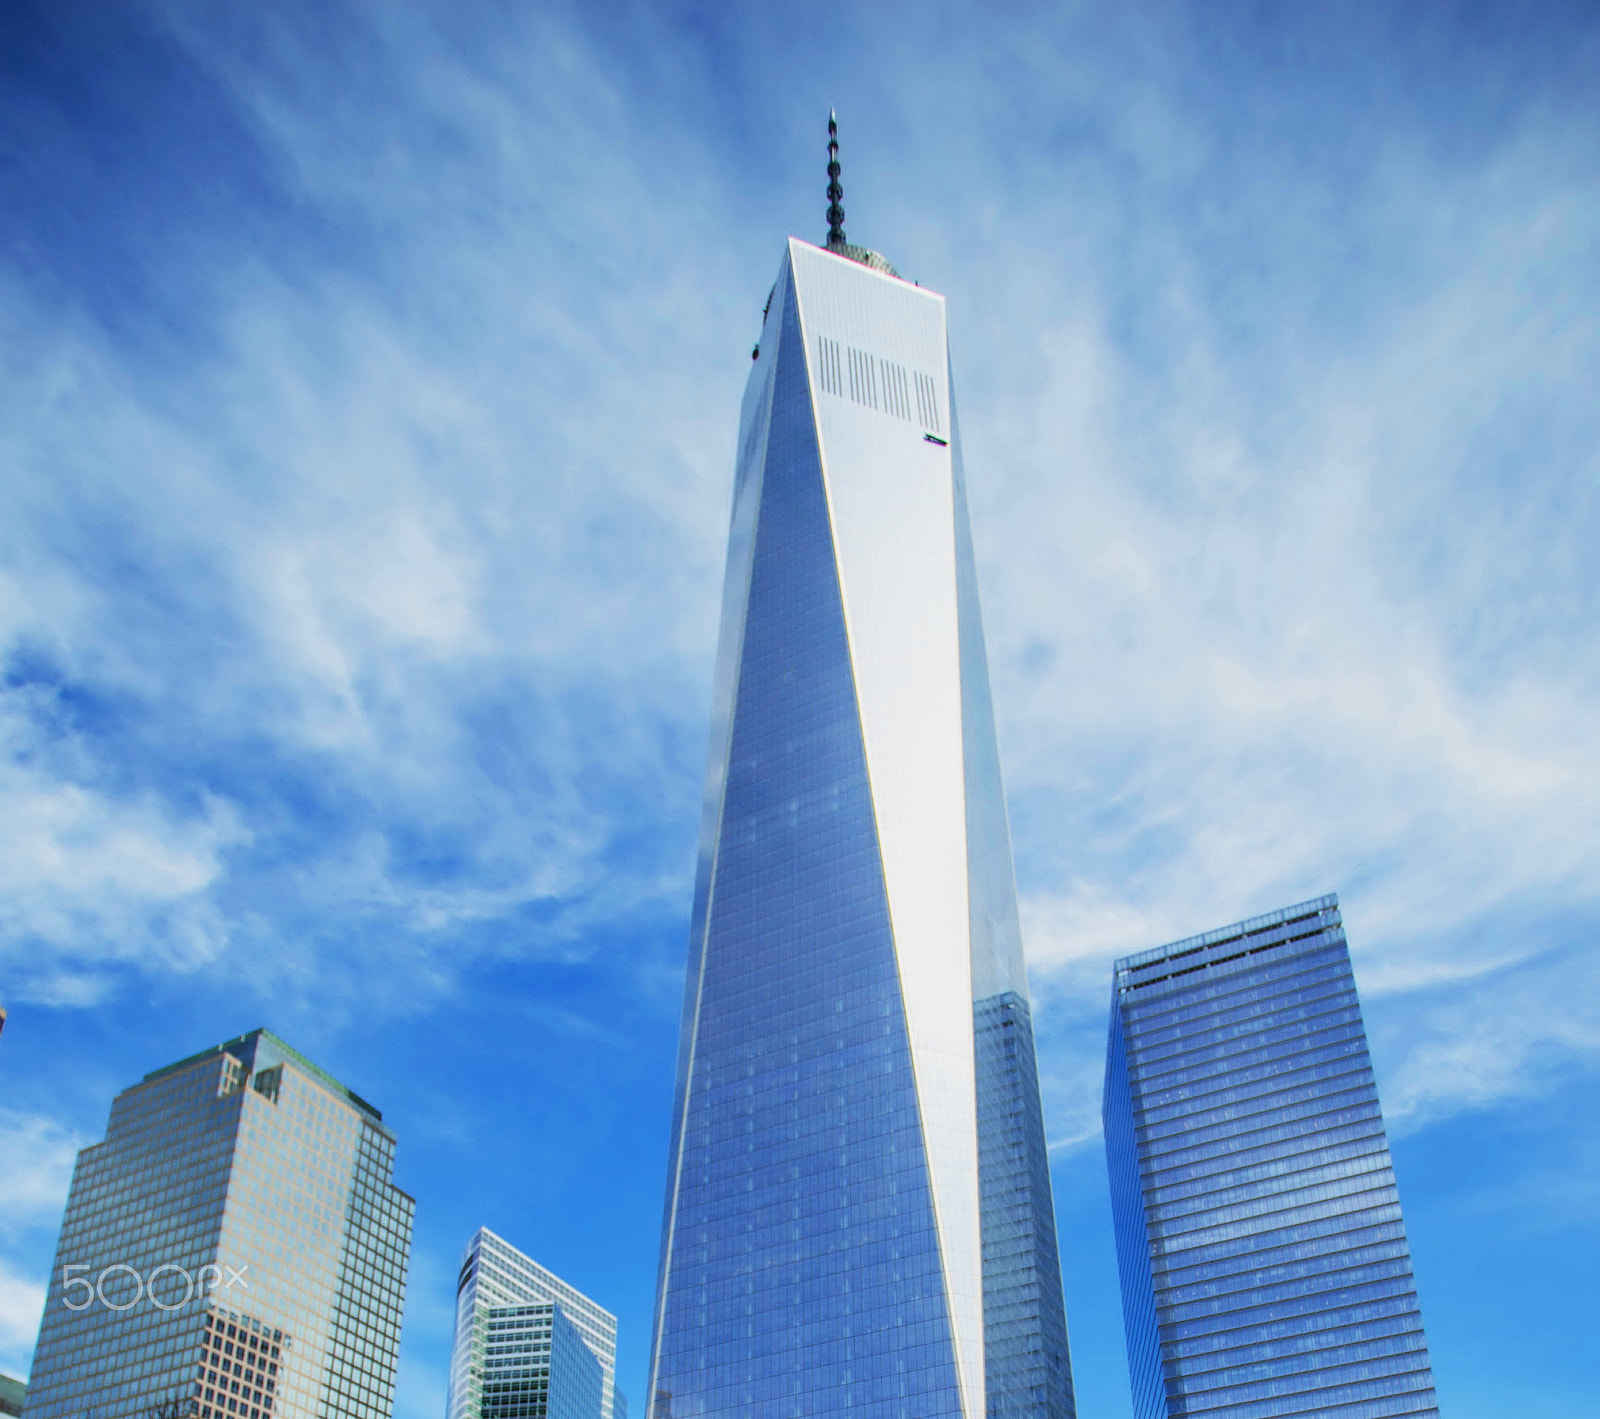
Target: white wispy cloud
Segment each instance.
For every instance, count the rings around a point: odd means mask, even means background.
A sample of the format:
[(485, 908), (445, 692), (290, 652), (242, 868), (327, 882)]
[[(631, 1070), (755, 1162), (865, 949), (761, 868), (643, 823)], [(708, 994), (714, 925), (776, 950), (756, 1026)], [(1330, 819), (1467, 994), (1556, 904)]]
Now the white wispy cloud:
[(0, 1353), (9, 1369), (27, 1371), (25, 1360), (32, 1352), (45, 1300), (45, 1286), (30, 1276), (17, 1274), (0, 1258)]
[[(1331, 889), (1341, 891), (1388, 1115), (1398, 1133), (1545, 1094), (1600, 1054), (1593, 973), (1600, 655), (1597, 183), (1592, 95), (1508, 76), (1492, 56), (1408, 52), (1387, 20), (1338, 6), (1278, 28), (1183, 5), (885, 9), (753, 6), (711, 17), (671, 6), (489, 8), (430, 2), (221, 8), (166, 0), (124, 7), (194, 93), (227, 171), (191, 173), (188, 205), (162, 209), (169, 155), (145, 155), (133, 298), (103, 256), (54, 286), (18, 242), (0, 265), (0, 980), (4, 1003), (85, 1004), (204, 987), (331, 1034), (457, 1008), (473, 962), (627, 957), (637, 991), (663, 1017), (677, 1006), (662, 948), (686, 915), (739, 392), (783, 235), (821, 236), (820, 118), (840, 107), (850, 231), (947, 296), (1053, 1146), (1063, 1154), (1095, 1140), (1111, 958)], [(0, 1250), (0, 1367), (24, 1368), (75, 1137), (21, 1113), (17, 1170), (0, 1174), (0, 1214), (26, 1219)], [(418, 1240), (399, 1411), (437, 1413), (455, 1252)], [(554, 999), (518, 1020), (613, 1054), (622, 1027)], [(408, 1134), (408, 1159), (484, 1121), (438, 1090)], [(39, 172), (87, 170), (79, 203), (101, 211), (100, 152), (38, 150)], [(1421, 96), (1441, 71), (1453, 77), (1448, 116)]]
[(0, 1229), (9, 1230), (57, 1222), (65, 1200), (75, 1156), (85, 1141), (49, 1117), (0, 1108), (0, 1136), (6, 1144), (0, 1151)]
[(45, 1299), (43, 1268), (35, 1264), (39, 1251), (49, 1256), (49, 1238), (60, 1221), (76, 1154), (85, 1141), (48, 1116), (0, 1108), (0, 1367), (9, 1373), (26, 1375)]
[(28, 688), (0, 693), (0, 938), (11, 944), (12, 959), (6, 994), (12, 1003), (93, 1005), (110, 986), (99, 966), (135, 958), (161, 969), (189, 970), (212, 959), (226, 941), (227, 925), (205, 894), (223, 871), (222, 853), (247, 835), (228, 806), (206, 796), (186, 815), (149, 790), (129, 797), (104, 792), (78, 774), (82, 745), (61, 742), (58, 706), (50, 695)]
[[(179, 350), (147, 348), (8, 286), (9, 561), (7, 640), (29, 666), (6, 693), (18, 939), (45, 943), (36, 992), (60, 1001), (115, 988), (97, 961), (220, 973), (270, 943), (278, 988), (399, 1010), (445, 993), (474, 952), (580, 953), (597, 926), (684, 911), (741, 365), (797, 182), (816, 182), (812, 96), (834, 83), (857, 97), (846, 176), (854, 232), (950, 295), (978, 547), (1032, 954), (1062, 1139), (1091, 1131), (1109, 958), (1331, 888), (1342, 890), (1363, 987), (1379, 1015), (1464, 989), (1487, 1002), (1506, 971), (1545, 951), (1544, 920), (1595, 922), (1597, 579), (1590, 567), (1596, 478), (1593, 160), (1555, 99), (1529, 100), (1477, 146), (1441, 149), (1398, 77), (1376, 74), (1374, 110), (1306, 165), (1301, 124), (1253, 122), (1206, 87), (1231, 81), (1197, 27), (1162, 15), (1031, 14), (1001, 33), (955, 6), (937, 10), (937, 53), (864, 14), (822, 48), (804, 16), (755, 12), (718, 37), (732, 73), (761, 53), (800, 56), (758, 96), (700, 81), (718, 64), (667, 12), (608, 24), (550, 8), (492, 24), (441, 6), (348, 7), (320, 26), (292, 6), (230, 17), (176, 4), (149, 12), (226, 104), (297, 223), (287, 240), (173, 238), (203, 297)], [(1453, 1029), (1445, 1013), (1436, 1036), (1384, 1036), (1385, 1072), (1433, 1112), (1511, 1095), (1535, 1078), (1536, 1027), (1498, 1046), (1505, 1068), (1429, 1072)], [(1283, 105), (1292, 79), (1251, 76), (1260, 103)], [(1551, 1050), (1592, 1051), (1576, 1028), (1551, 1034)], [(390, 970), (374, 984), (367, 961), (380, 936)]]
[[(1446, 1113), (1537, 1089), (1547, 1058), (1594, 1059), (1586, 1028), (1495, 1007), (1507, 968), (1541, 958), (1554, 920), (1592, 936), (1600, 901), (1589, 866), (1600, 843), (1596, 578), (1581, 548), (1593, 534), (1600, 431), (1584, 389), (1600, 368), (1592, 257), (1600, 227), (1592, 166), (1551, 104), (1533, 100), (1481, 148), (1442, 154), (1403, 103), (1382, 110), (1386, 142), (1369, 165), (1305, 170), (1290, 131), (1237, 130), (1250, 161), (1232, 158), (1213, 119), (1172, 73), (1193, 37), (1178, 26), (1151, 71), (1116, 74), (1130, 89), (1118, 113), (1080, 99), (1106, 84), (1103, 45), (1073, 52), (1037, 27), (1023, 41), (1065, 95), (1055, 112), (1114, 129), (1113, 156), (1083, 144), (1046, 179), (1056, 140), (1050, 123), (1016, 124), (1006, 164), (1038, 180), (976, 187), (960, 231), (976, 248), (951, 287), (974, 514), (1024, 894), (1025, 927), (1045, 1026), (1055, 1137), (1093, 1136), (1111, 958), (1331, 889), (1341, 890), (1361, 983), (1375, 1020), (1437, 1019), (1426, 1031), (1380, 1030), (1380, 1065), (1400, 1115)], [(945, 105), (920, 108), (937, 145), (978, 112), (1007, 119), (1007, 102), (968, 70)], [(1546, 986), (1584, 998), (1581, 953), (1547, 966)], [(1467, 1004), (1432, 1018), (1434, 995), (1464, 987)], [(1484, 1066), (1452, 1072), (1439, 1051), (1458, 1045)], [(1492, 1049), (1468, 1020), (1495, 1021)]]
[(1590, 942), (1576, 949), (1552, 951), (1519, 963), (1516, 970), (1500, 969), (1464, 989), (1458, 982), (1423, 994), (1403, 1016), (1383, 1018), (1375, 1038), (1393, 1062), (1384, 1081), (1384, 1108), (1392, 1129), (1408, 1132), (1463, 1109), (1534, 1098), (1569, 1075), (1574, 1064), (1600, 1051), (1600, 974)]
[[(209, 273), (204, 341), (164, 383), (143, 378), (142, 351), (120, 348), (88, 321), (62, 323), (19, 290), (10, 306), (32, 349), (16, 366), (14, 466), (30, 474), (27, 518), (67, 529), (18, 554), (37, 592), (11, 640), (44, 647), (54, 662), (17, 699), (18, 736), (42, 733), (35, 704), (75, 677), (199, 737), (206, 766), (154, 762), (136, 787), (140, 746), (119, 742), (121, 725), (62, 726), (74, 762), (18, 768), (37, 791), (13, 794), (20, 831), (35, 832), (44, 803), (75, 819), (77, 876), (29, 873), (31, 928), (67, 913), (88, 873), (121, 892), (124, 953), (156, 971), (275, 937), (282, 980), (359, 980), (365, 968), (273, 920), (275, 907), (400, 926), (412, 939), (393, 960), (436, 988), (472, 953), (459, 930), (542, 902), (549, 950), (571, 951), (597, 912), (659, 911), (683, 895), (689, 862), (615, 861), (617, 839), (640, 837), (630, 814), (694, 791), (719, 566), (729, 404), (742, 370), (728, 368), (724, 398), (692, 383), (698, 354), (721, 333), (695, 290), (672, 278), (641, 286), (629, 273), (659, 261), (649, 232), (612, 218), (655, 182), (657, 139), (608, 99), (593, 57), (570, 51), (565, 74), (527, 91), (448, 52), (389, 54), (389, 21), (370, 15), (361, 35), (378, 56), (365, 100), (410, 135), (411, 160), (438, 175), (458, 140), (471, 139), (444, 181), (502, 198), (451, 209), (427, 183), (397, 182), (344, 151), (340, 89), (325, 82), (328, 56), (307, 31), (265, 19), (270, 65), (229, 49), (225, 33), (190, 32), (194, 60), (226, 88), (308, 204), (356, 207), (413, 300), (397, 305), (348, 264), (267, 251)], [(336, 800), (316, 844), (285, 845), (305, 779)], [(255, 842), (289, 875), (273, 906), (250, 898), (254, 863), (225, 850)], [(153, 626), (116, 578), (130, 562), (166, 603)], [(692, 192), (655, 192), (655, 220), (687, 224)], [(559, 210), (519, 206), (554, 182), (565, 193)], [(157, 927), (175, 938), (167, 961), (147, 946)], [(414, 245), (393, 235), (408, 220), (421, 223)]]

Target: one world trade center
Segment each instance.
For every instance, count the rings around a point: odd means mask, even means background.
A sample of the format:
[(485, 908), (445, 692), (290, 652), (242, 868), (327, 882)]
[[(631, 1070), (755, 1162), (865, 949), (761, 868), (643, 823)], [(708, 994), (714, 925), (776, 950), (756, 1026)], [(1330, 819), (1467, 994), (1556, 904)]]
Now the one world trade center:
[(651, 1419), (844, 1416), (880, 1419), (1073, 1419), (1072, 1385), (1033, 1037), (948, 358), (944, 298), (901, 278), (881, 256), (845, 241), (836, 142), (830, 142), (830, 234), (825, 248), (790, 238), (770, 298), (743, 402), (675, 1100), (649, 1389)]

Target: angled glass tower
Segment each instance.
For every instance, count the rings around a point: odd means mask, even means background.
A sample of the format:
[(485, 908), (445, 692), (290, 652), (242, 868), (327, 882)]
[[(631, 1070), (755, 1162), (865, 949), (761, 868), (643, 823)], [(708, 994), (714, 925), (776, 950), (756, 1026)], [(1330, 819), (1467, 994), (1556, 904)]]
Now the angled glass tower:
[(833, 150), (829, 248), (789, 240), (768, 306), (743, 405), (671, 1145), (650, 1387), (652, 1419), (747, 1415), (1071, 1419), (1073, 1405), (1059, 1267), (1024, 968), (950, 382), (943, 298), (899, 278), (882, 257), (845, 243)]
[(1397, 1193), (1337, 900), (1332, 895), (1124, 959), (1116, 964), (1104, 1113), (1135, 1419), (1281, 1419), (1299, 1415), (1357, 1419), (1437, 1415), (1432, 1377)]

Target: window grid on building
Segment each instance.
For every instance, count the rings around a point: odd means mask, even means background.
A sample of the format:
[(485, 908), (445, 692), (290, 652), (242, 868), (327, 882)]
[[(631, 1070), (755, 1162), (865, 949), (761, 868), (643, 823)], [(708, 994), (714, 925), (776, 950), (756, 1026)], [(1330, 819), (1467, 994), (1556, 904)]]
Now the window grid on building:
[(1136, 1419), (1318, 1415), (1344, 1419), (1437, 1415), (1432, 1376), (1397, 1194), (1337, 899), (1329, 896), (1121, 960), (1116, 964), (1105, 1092), (1105, 1125)]
[[(82, 1150), (75, 1168), (35, 1354), (26, 1419), (137, 1419), (159, 1405), (178, 1419), (390, 1419), (414, 1203), (391, 1183), (395, 1140), (375, 1109), (266, 1031), (256, 1031), (148, 1075), (114, 1101), (104, 1141)], [(80, 1279), (96, 1282), (88, 1303)]]

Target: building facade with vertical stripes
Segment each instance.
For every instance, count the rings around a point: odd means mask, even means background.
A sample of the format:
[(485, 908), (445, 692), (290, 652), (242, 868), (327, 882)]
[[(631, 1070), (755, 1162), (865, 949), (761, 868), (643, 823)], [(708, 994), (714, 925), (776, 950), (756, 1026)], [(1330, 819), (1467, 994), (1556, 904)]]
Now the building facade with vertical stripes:
[(1135, 1419), (1282, 1419), (1303, 1415), (1364, 1419), (1437, 1415), (1433, 1381), (1401, 1210), (1337, 898), (1330, 895), (1116, 962), (1103, 1111)]

